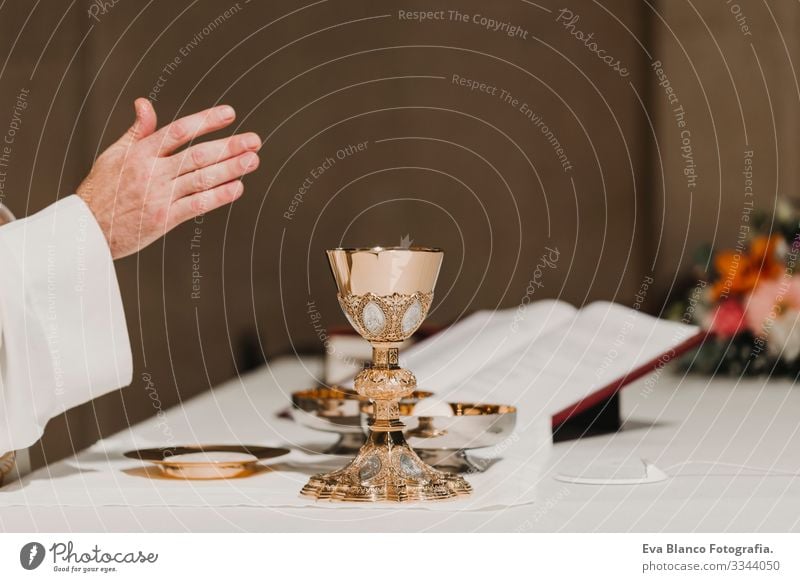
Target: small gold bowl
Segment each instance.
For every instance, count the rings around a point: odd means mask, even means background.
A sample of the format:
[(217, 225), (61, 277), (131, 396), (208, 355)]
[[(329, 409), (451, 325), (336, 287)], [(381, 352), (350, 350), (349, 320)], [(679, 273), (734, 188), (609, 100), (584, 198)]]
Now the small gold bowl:
[[(497, 459), (509, 444), (515, 428), (517, 408), (509, 405), (455, 402), (446, 404), (452, 409), (452, 415), (414, 415), (413, 409), (401, 411), (401, 420), (405, 425), (404, 433), (409, 443), (424, 461), (439, 468), (463, 472), (484, 472), (494, 460), (476, 459), (467, 455), (469, 451), (494, 447), (496, 451), (490, 456)], [(362, 421), (365, 425), (369, 422), (367, 415), (362, 415)]]
[(220, 445), (209, 446), (186, 446), (144, 449), (126, 452), (124, 455), (129, 458), (141, 460), (153, 463), (160, 467), (164, 474), (171, 477), (190, 480), (226, 479), (240, 477), (254, 472), (259, 461), (289, 454), (289, 449), (254, 446)]
[[(365, 434), (361, 420), (362, 411), (366, 413), (372, 410), (370, 402), (357, 394), (354, 390), (338, 386), (321, 386), (307, 390), (292, 393), (293, 413), (294, 420), (311, 429), (339, 434), (339, 441), (325, 451), (326, 454), (343, 455), (354, 455), (365, 442)], [(400, 401), (401, 413), (413, 410), (413, 406), (422, 399), (429, 397), (433, 393), (422, 391), (416, 391)]]

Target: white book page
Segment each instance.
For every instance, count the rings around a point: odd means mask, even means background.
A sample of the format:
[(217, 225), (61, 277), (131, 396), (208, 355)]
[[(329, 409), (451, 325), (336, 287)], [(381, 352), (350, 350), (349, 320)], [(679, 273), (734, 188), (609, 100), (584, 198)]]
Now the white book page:
[(554, 300), (541, 300), (519, 308), (496, 311), (483, 311), (477, 312), (400, 354), (400, 364), (414, 372), (417, 379), (418, 388), (442, 395), (457, 387), (481, 370), (485, 369), (509, 354), (519, 353), (548, 331), (566, 327), (578, 311), (568, 303)]
[(450, 387), (449, 400), (457, 394), (459, 399), (473, 399), (477, 401), (518, 405), (520, 415), (530, 418), (542, 413), (553, 415), (578, 402), (592, 393), (624, 377), (631, 372), (664, 354), (698, 333), (697, 327), (653, 317), (624, 306), (607, 302), (595, 302), (580, 310), (568, 324), (550, 330), (526, 346), (487, 363), (459, 385)]

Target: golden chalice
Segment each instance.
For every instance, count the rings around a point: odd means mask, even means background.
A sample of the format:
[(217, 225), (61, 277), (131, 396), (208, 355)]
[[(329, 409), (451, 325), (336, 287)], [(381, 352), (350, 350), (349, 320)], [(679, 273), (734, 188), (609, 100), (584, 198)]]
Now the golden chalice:
[(440, 500), (470, 493), (471, 487), (462, 477), (435, 469), (423, 462), (405, 440), (398, 402), (416, 389), (416, 380), (412, 372), (397, 365), (399, 345), (413, 334), (425, 318), (432, 303), (433, 292), (443, 257), (441, 249), (413, 247), (405, 248), (374, 247), (328, 250), (327, 254), (338, 289), (339, 302), (349, 322), (372, 346), (372, 361), (355, 378), (355, 391), (373, 402), (373, 413), (367, 441), (347, 466), (331, 473), (313, 476), (302, 490), (302, 494), (321, 499), (345, 501), (397, 501)]

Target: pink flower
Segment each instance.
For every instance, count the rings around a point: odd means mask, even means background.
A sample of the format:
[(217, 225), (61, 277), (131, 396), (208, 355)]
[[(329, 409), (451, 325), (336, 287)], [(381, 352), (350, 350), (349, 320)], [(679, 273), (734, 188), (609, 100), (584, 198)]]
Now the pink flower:
[(706, 328), (713, 333), (722, 338), (728, 338), (734, 336), (744, 327), (745, 319), (745, 313), (741, 304), (736, 299), (726, 299), (719, 304), (711, 313), (706, 322)]
[(747, 325), (752, 332), (759, 336), (766, 337), (774, 324), (786, 311), (800, 311), (800, 276), (793, 276), (789, 278), (782, 277), (772, 280), (762, 280), (751, 293), (745, 306)]
[(786, 311), (772, 323), (767, 332), (767, 336), (768, 352), (775, 357), (780, 357), (788, 362), (794, 361), (800, 354), (800, 323), (798, 319), (800, 312), (794, 311)]

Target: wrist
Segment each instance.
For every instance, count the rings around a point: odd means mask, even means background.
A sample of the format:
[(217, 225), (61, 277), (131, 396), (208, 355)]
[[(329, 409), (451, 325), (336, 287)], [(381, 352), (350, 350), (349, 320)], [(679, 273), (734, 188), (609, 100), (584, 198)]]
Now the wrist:
[(76, 194), (88, 209), (102, 233), (114, 260), (116, 258), (110, 234), (111, 230), (110, 220), (107, 219), (107, 213), (103, 211), (98, 199), (94, 195), (94, 191), (91, 180), (91, 176), (88, 176), (76, 191)]

